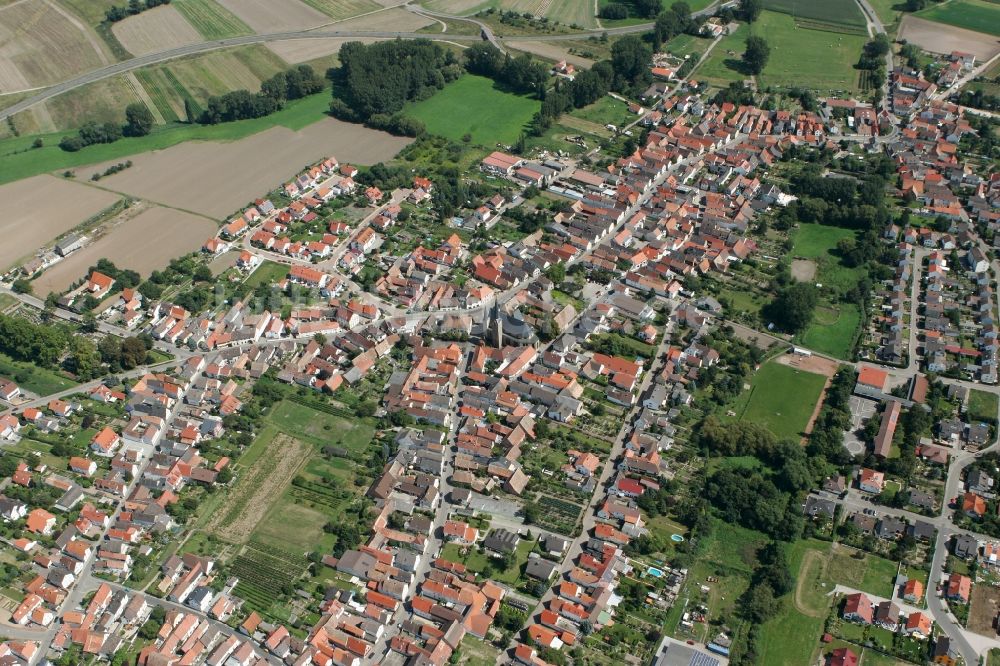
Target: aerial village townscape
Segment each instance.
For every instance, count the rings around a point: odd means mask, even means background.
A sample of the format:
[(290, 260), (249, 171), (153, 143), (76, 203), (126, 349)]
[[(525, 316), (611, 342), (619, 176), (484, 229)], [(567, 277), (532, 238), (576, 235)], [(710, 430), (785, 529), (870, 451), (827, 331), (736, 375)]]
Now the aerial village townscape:
[(233, 666), (496, 665), (813, 666), (1000, 665), (1000, 3), (990, 0), (109, 0), (0, 0), (0, 201), (5, 202), (0, 266), (0, 665)]

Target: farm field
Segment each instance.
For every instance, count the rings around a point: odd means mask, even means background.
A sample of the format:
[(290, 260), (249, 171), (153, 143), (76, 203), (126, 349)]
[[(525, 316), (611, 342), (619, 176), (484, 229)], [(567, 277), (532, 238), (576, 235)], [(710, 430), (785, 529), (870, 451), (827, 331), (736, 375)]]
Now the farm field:
[(908, 13), (901, 21), (898, 38), (915, 44), (923, 49), (934, 53), (947, 54), (956, 50), (975, 54), (980, 61), (991, 59), (1000, 49), (997, 39), (987, 34), (922, 18)]
[(138, 56), (192, 43), (201, 42), (203, 37), (173, 5), (163, 5), (128, 18), (113, 25), (111, 30), (125, 48), (134, 55)]
[(864, 31), (865, 27), (864, 17), (857, 3), (853, 0), (827, 0), (823, 2), (817, 2), (813, 0), (764, 0), (763, 4), (764, 8), (773, 11), (788, 14), (798, 19), (835, 25), (854, 26)]
[(404, 113), (424, 123), (428, 132), (459, 141), (466, 133), (471, 134), (473, 142), (491, 148), (496, 142), (514, 143), (541, 104), (537, 101), (527, 97), (499, 91), (491, 79), (465, 74), (428, 99), (404, 107)]
[(213, 513), (204, 530), (230, 543), (242, 543), (246, 541), (268, 510), (285, 489), (310, 454), (310, 446), (285, 435), (280, 434), (271, 440), (266, 450), (242, 475), (226, 498), (224, 503)]
[[(431, 10), (454, 15), (470, 15), (489, 8), (548, 17), (551, 20), (567, 25), (575, 25), (582, 28), (594, 28), (598, 26), (593, 3), (576, 0), (425, 0), (422, 4)], [(691, 3), (692, 9), (696, 10), (700, 0)]]
[[(131, 168), (101, 181), (103, 187), (149, 200), (153, 202), (189, 210), (221, 220), (254, 198), (278, 186), (299, 169), (326, 156), (335, 155), (342, 161), (359, 164), (371, 164), (391, 158), (412, 140), (350, 124), (328, 117), (299, 131), (276, 127), (233, 142), (187, 142), (159, 151), (135, 155)], [(97, 165), (78, 174), (80, 178), (89, 178), (91, 172), (102, 170), (107, 165)], [(259, 155), (269, 155), (265, 165), (259, 159)], [(324, 95), (314, 95), (322, 101), (327, 102)]]
[(917, 13), (921, 18), (995, 36), (1000, 36), (1000, 5), (983, 0), (950, 0), (937, 4), (933, 4)]
[(564, 60), (578, 67), (588, 68), (594, 64), (595, 60), (571, 53), (561, 42), (548, 43), (539, 41), (506, 41), (505, 43), (509, 48), (528, 53), (553, 62)]
[(107, 62), (95, 36), (90, 35), (54, 6), (42, 0), (23, 0), (0, 9), (0, 92), (10, 92), (53, 84), (85, 71), (98, 68)]
[(58, 0), (59, 4), (64, 6), (83, 19), (87, 25), (96, 26), (104, 20), (106, 11), (117, 4), (120, 4), (120, 0)]
[(751, 421), (767, 428), (779, 438), (798, 439), (808, 423), (826, 381), (824, 376), (799, 370), (771, 361), (762, 366), (753, 376), (750, 382), (751, 388), (740, 395), (732, 408), (738, 420)]
[(371, 0), (300, 0), (313, 8), (321, 12), (330, 18), (337, 21), (368, 12), (378, 10), (382, 5)]
[(153, 207), (114, 228), (106, 235), (95, 242), (76, 252), (46, 271), (33, 283), (36, 293), (44, 295), (50, 292), (63, 292), (76, 280), (84, 277), (86, 270), (101, 258), (108, 258), (120, 268), (135, 270), (145, 277), (152, 271), (164, 268), (172, 259), (200, 248), (205, 238), (212, 236), (216, 230), (215, 224), (205, 218), (172, 209)]
[(118, 201), (120, 196), (63, 179), (44, 175), (0, 186), (0, 199), (10, 208), (0, 223), (0, 234), (5, 240), (0, 251), (0, 270), (5, 270), (13, 264)]
[(174, 0), (172, 4), (205, 39), (218, 39), (247, 34), (253, 31), (235, 15), (224, 9), (213, 0)]
[(253, 30), (259, 33), (290, 31), (312, 28), (329, 22), (329, 17), (300, 0), (285, 0), (279, 4), (269, 0), (215, 0), (221, 6), (236, 16)]

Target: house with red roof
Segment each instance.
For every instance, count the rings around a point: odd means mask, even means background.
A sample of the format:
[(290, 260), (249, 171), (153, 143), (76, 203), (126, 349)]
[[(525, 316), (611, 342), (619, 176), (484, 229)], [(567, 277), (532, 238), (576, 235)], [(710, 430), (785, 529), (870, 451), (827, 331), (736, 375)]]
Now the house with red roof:
[(863, 593), (854, 593), (846, 597), (842, 617), (847, 620), (858, 623), (868, 624), (872, 624), (874, 617), (874, 609), (871, 599)]

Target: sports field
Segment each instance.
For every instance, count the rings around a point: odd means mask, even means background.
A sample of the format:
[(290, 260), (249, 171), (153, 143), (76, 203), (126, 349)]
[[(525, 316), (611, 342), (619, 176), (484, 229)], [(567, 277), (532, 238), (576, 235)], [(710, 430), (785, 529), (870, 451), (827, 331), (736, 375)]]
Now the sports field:
[(449, 84), (430, 98), (404, 107), (404, 113), (424, 123), (428, 132), (459, 141), (466, 134), (470, 134), (473, 142), (491, 148), (498, 142), (509, 144), (515, 142), (541, 104), (537, 100), (524, 96), (507, 93), (499, 90), (491, 79), (472, 75), (466, 75)]
[(740, 395), (732, 409), (739, 420), (751, 421), (767, 428), (779, 438), (798, 439), (806, 427), (817, 403), (826, 380), (822, 375), (802, 371), (771, 361), (761, 366), (750, 381), (751, 388)]
[(845, 360), (851, 360), (856, 335), (861, 316), (858, 307), (851, 303), (825, 303), (817, 308), (812, 322), (800, 338), (801, 344), (807, 348)]
[(933, 4), (916, 14), (922, 18), (1000, 37), (1000, 4), (995, 3), (984, 0), (950, 0), (939, 4)]

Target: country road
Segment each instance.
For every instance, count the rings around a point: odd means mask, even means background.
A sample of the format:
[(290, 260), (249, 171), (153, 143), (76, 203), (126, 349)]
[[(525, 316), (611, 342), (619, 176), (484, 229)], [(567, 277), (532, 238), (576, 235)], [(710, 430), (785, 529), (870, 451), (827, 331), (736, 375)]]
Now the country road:
[[(438, 13), (419, 6), (404, 4), (407, 10), (423, 17), (461, 21), (474, 24), (480, 31), (480, 35), (459, 35), (447, 32), (433, 33), (394, 31), (345, 31), (312, 29), (241, 36), (190, 44), (133, 58), (99, 68), (70, 79), (39, 90), (36, 94), (0, 111), (0, 121), (54, 97), (89, 84), (143, 67), (197, 54), (245, 45), (291, 40), (339, 38), (378, 39), (427, 39), (436, 41), (477, 43), (486, 40), (503, 51), (502, 42), (507, 40), (521, 42), (552, 42), (584, 40), (591, 37), (613, 36), (647, 32), (654, 27), (653, 21), (622, 27), (581, 31), (556, 35), (497, 35), (484, 23), (474, 18)], [(721, 4), (717, 0), (701, 10), (692, 13), (692, 17), (700, 18), (712, 15)]]
[[(183, 57), (231, 47), (278, 41), (310, 39), (347, 38), (392, 39), (427, 39), (454, 42), (483, 42), (482, 37), (475, 35), (459, 35), (448, 33), (433, 33), (377, 31), (293, 31), (242, 36), (191, 44), (134, 58), (96, 69), (40, 91), (36, 94), (0, 111), (0, 119), (4, 119), (56, 96), (94, 82), (143, 67)], [(562, 35), (530, 35), (509, 37), (516, 41), (561, 41), (585, 39), (591, 36), (626, 34), (648, 31), (652, 26), (652, 22), (607, 30), (595, 30)], [(497, 37), (500, 41), (506, 38)]]

